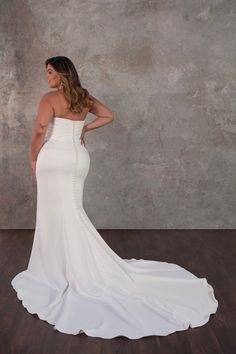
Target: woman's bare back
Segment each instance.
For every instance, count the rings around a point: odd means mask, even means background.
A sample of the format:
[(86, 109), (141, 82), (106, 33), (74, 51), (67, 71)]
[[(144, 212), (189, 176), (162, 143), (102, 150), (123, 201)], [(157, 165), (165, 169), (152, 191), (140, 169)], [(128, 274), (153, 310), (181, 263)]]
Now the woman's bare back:
[(68, 119), (73, 120), (85, 120), (86, 116), (89, 111), (89, 108), (83, 108), (82, 112), (80, 113), (75, 113), (70, 111), (67, 107), (68, 104), (62, 92), (50, 92), (48, 97), (50, 98), (50, 102), (53, 108), (54, 112), (54, 117), (59, 117)]

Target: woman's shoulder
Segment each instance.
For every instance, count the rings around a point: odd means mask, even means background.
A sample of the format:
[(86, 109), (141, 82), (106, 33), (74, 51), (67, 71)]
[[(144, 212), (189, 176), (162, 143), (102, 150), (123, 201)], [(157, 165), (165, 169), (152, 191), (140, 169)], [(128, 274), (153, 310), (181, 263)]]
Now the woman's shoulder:
[(56, 96), (54, 91), (47, 91), (49, 92), (45, 92), (41, 97), (41, 101), (42, 100), (46, 101), (47, 99), (47, 101), (55, 97)]
[(58, 92), (56, 91), (48, 91), (44, 93), (43, 96), (43, 97), (48, 98), (54, 98), (58, 96)]
[(56, 104), (56, 92), (54, 91), (49, 91), (47, 92), (46, 92), (42, 95), (39, 103), (39, 107), (45, 109), (49, 109), (53, 111)]
[(57, 91), (47, 91), (49, 92), (45, 92), (41, 98), (42, 101), (46, 101), (52, 105), (56, 104), (57, 102), (61, 100), (60, 93), (59, 95)]

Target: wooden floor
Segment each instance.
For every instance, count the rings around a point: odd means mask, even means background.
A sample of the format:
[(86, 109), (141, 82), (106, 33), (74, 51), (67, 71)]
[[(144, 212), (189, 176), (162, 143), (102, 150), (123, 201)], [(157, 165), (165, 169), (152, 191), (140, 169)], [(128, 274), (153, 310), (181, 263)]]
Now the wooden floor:
[(151, 336), (133, 340), (121, 336), (111, 339), (88, 337), (85, 333), (76, 336), (64, 334), (53, 330), (53, 326), (39, 319), (36, 314), (29, 314), (20, 301), (10, 283), (12, 278), (18, 273), (26, 268), (31, 250), (34, 232), (30, 230), (0, 230), (0, 354), (81, 354), (139, 354), (173, 354), (209, 354), (216, 354), (220, 353), (229, 354), (236, 354), (236, 231), (232, 230), (132, 230), (98, 230), (110, 247), (123, 258), (139, 258), (176, 263), (184, 267), (199, 277), (206, 277), (209, 283), (213, 286), (216, 298), (219, 302), (217, 313), (211, 316), (209, 322), (203, 326), (173, 333), (167, 336)]

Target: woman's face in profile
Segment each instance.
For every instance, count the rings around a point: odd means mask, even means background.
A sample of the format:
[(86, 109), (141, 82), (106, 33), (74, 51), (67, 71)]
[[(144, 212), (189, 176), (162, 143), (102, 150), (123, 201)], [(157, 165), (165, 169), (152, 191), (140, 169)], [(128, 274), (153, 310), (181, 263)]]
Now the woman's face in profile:
[(54, 88), (59, 87), (60, 83), (60, 77), (58, 73), (55, 70), (49, 63), (46, 68), (46, 79), (47, 77), (48, 84), (50, 88)]

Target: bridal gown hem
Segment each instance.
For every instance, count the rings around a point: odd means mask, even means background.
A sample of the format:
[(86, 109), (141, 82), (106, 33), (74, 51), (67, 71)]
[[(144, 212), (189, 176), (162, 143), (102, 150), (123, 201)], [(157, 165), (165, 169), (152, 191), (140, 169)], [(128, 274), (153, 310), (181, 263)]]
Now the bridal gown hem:
[(213, 287), (208, 283), (206, 278), (199, 278), (181, 266), (172, 263), (141, 259), (123, 259), (111, 249), (98, 232), (87, 215), (83, 207), (83, 189), (90, 165), (90, 156), (88, 151), (80, 141), (84, 121), (75, 121), (59, 117), (55, 117), (46, 136), (45, 142), (38, 155), (36, 168), (37, 188), (37, 207), (35, 231), (31, 253), (27, 269), (19, 273), (12, 279), (11, 283), (23, 305), (30, 314), (37, 314), (39, 318), (51, 324), (55, 330), (63, 333), (75, 335), (82, 333), (92, 337), (111, 338), (122, 336), (133, 339), (154, 335), (165, 336), (175, 332), (204, 325), (217, 310), (218, 302), (214, 295)]

